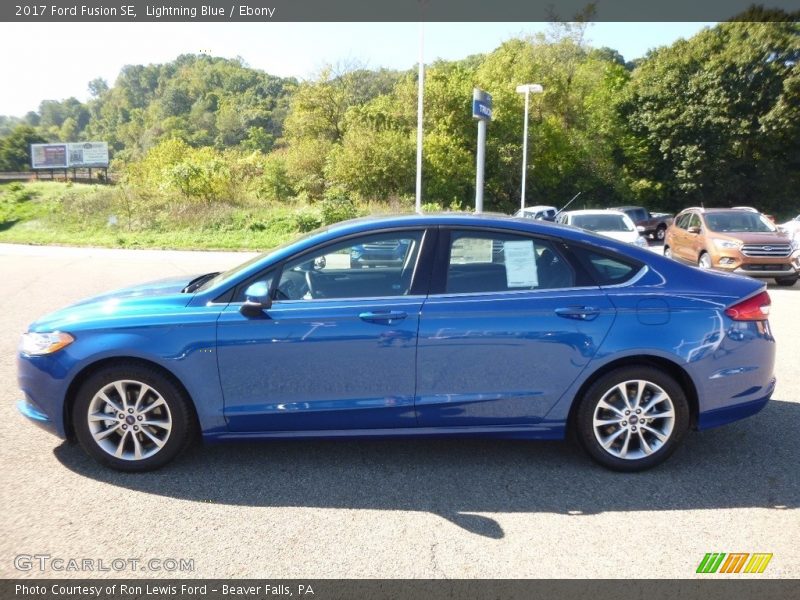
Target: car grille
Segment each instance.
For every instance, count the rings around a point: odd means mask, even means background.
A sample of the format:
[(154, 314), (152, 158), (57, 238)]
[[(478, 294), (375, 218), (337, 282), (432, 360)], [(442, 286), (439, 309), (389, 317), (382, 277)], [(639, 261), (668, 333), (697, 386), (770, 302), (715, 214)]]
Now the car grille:
[(788, 244), (747, 244), (742, 247), (742, 252), (745, 256), (752, 257), (788, 257), (791, 253), (791, 246)]
[(792, 269), (791, 265), (787, 264), (745, 264), (741, 266), (743, 270), (752, 272), (759, 271), (767, 271), (771, 272), (778, 271), (791, 271)]

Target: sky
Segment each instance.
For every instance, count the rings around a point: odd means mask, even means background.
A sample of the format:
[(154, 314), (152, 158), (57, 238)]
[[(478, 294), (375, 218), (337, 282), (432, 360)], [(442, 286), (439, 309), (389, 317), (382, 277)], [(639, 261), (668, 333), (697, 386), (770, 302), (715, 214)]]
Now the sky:
[[(43, 99), (61, 100), (73, 96), (84, 102), (88, 97), (87, 82), (101, 76), (111, 85), (124, 65), (168, 62), (185, 53), (203, 53), (230, 58), (241, 57), (248, 65), (275, 75), (309, 79), (326, 64), (353, 63), (370, 68), (408, 69), (416, 66), (419, 54), (420, 25), (415, 23), (186, 23), (0, 23), (0, 115), (22, 116), (29, 111), (36, 110)], [(426, 23), (423, 27), (424, 62), (429, 63), (438, 58), (453, 60), (491, 51), (508, 39), (548, 31), (548, 23)], [(628, 60), (644, 56), (649, 49), (670, 44), (680, 38), (688, 38), (712, 23), (618, 23), (603, 22), (591, 24), (587, 32), (587, 42), (594, 47), (607, 46), (616, 49)]]

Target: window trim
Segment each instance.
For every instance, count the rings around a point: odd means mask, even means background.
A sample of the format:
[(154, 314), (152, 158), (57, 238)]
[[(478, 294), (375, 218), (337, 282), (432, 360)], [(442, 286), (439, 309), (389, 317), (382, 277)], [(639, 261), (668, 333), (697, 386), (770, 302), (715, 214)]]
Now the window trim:
[[(442, 297), (469, 296), (479, 296), (505, 294), (536, 293), (588, 289), (596, 289), (600, 287), (593, 276), (570, 250), (570, 242), (559, 237), (514, 229), (498, 227), (484, 227), (465, 225), (449, 225), (440, 227), (438, 244), (431, 277), (429, 296)], [(587, 285), (565, 287), (559, 288), (545, 288), (510, 290), (500, 290), (485, 292), (447, 292), (446, 288), (452, 237), (452, 232), (473, 232), (487, 234), (497, 233), (522, 237), (534, 240), (543, 240), (551, 244), (567, 262), (574, 272), (576, 282), (582, 280), (586, 281)]]
[[(231, 299), (226, 302), (220, 302), (216, 299), (208, 304), (226, 304), (230, 306), (236, 306), (243, 305), (244, 301), (233, 301), (240, 289), (247, 287), (255, 281), (275, 270), (275, 275), (270, 286), (269, 294), (275, 305), (288, 300), (280, 300), (275, 298), (275, 294), (286, 264), (295, 260), (337, 244), (362, 237), (407, 232), (421, 232), (420, 247), (412, 275), (408, 294), (395, 296), (332, 298), (317, 298), (304, 300), (304, 302), (335, 301), (339, 302), (358, 301), (385, 300), (392, 298), (409, 298), (427, 296), (427, 289), (430, 284), (430, 266), (427, 259), (435, 250), (437, 241), (438, 227), (434, 226), (417, 225), (398, 227), (384, 228), (367, 231), (356, 232), (323, 242), (272, 264), (228, 289), (216, 298), (221, 298), (231, 295)], [(424, 286), (425, 291), (418, 290)]]

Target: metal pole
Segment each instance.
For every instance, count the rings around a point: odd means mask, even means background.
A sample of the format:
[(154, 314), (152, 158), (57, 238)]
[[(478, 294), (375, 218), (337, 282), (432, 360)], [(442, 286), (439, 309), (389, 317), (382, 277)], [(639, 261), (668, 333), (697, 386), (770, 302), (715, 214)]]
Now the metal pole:
[(419, 54), (418, 77), (418, 104), (417, 145), (416, 168), (416, 190), (415, 209), (417, 213), (422, 213), (422, 163), (423, 141), (423, 104), (424, 82), (424, 64), (423, 59), (424, 37), (424, 23), (420, 21), (419, 36)]
[(476, 162), (476, 193), (475, 212), (479, 213), (483, 212), (483, 199), (484, 177), (485, 151), (487, 124), (486, 120), (480, 119), (478, 123), (477, 157)]
[(521, 216), (524, 216), (526, 184), (527, 158), (528, 127), (529, 103), (530, 93), (529, 89), (526, 89), (525, 94), (524, 130), (523, 145), (522, 181), (521, 196)]

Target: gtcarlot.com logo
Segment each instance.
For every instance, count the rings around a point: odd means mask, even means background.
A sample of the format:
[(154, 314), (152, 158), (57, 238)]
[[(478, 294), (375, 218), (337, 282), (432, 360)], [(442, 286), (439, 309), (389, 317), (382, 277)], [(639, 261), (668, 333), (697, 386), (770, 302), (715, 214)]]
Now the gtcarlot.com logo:
[(743, 573), (750, 574), (763, 573), (774, 555), (771, 553), (706, 553), (696, 570), (697, 573), (710, 574), (718, 573), (733, 574)]
[(14, 557), (14, 567), (19, 571), (35, 571), (44, 572), (48, 571), (61, 572), (113, 572), (132, 571), (141, 572), (191, 572), (195, 570), (194, 559), (176, 558), (125, 558), (119, 557), (110, 559), (94, 558), (59, 557), (47, 554), (19, 554)]

